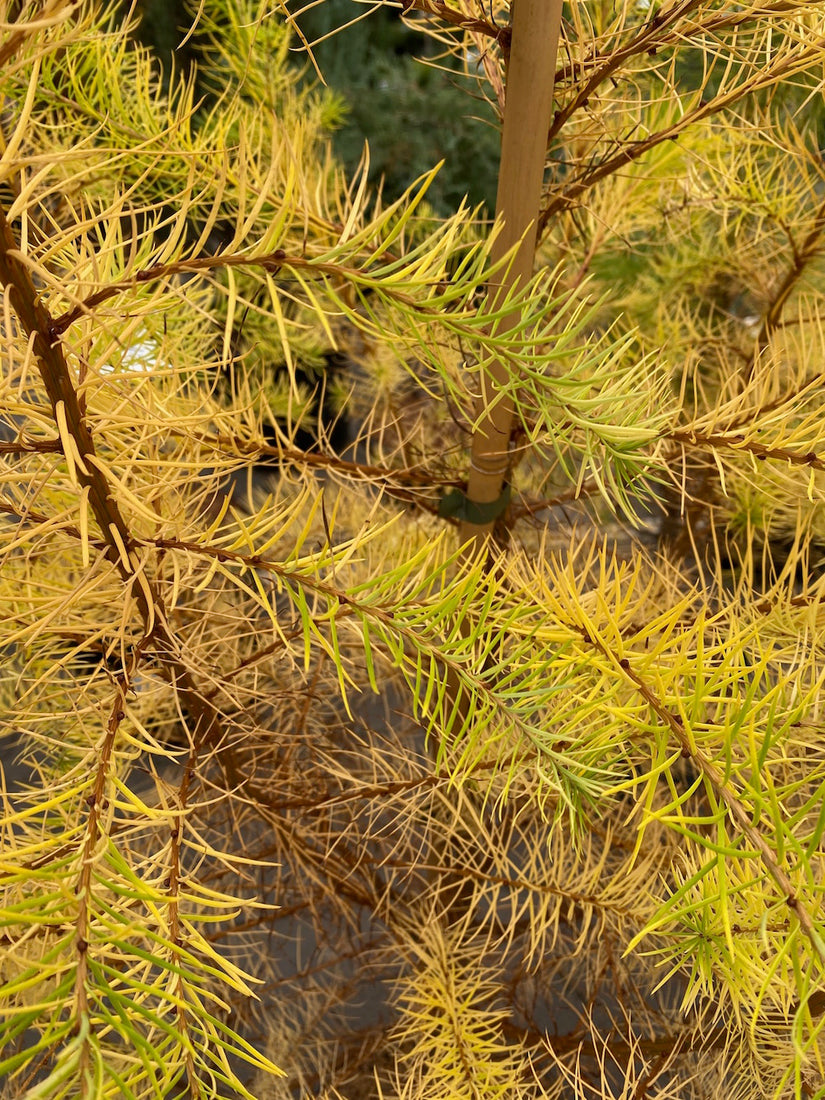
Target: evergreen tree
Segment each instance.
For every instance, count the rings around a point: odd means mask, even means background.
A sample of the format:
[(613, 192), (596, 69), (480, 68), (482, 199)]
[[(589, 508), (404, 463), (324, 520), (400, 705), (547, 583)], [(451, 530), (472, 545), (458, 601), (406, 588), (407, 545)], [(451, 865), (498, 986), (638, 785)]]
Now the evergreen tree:
[[(197, 18), (200, 108), (192, 74), (166, 79), (111, 10), (45, 0), (7, 5), (1, 22), (0, 231), (2, 732), (16, 763), (3, 782), (0, 1068), (9, 1097), (125, 1097), (808, 1097), (825, 1095), (822, 890), (825, 775), (820, 698), (823, 676), (822, 164), (814, 114), (825, 33), (820, 3), (589, 3), (563, 11), (533, 276), (512, 277), (532, 256), (479, 224), (467, 207), (440, 219), (426, 203), (431, 172), (388, 205), (334, 163), (329, 136), (340, 107), (289, 66), (290, 22), (250, 0), (207, 0)], [(412, 0), (404, 14), (473, 71), (500, 112), (518, 67), (507, 5)], [(343, 358), (326, 400), (353, 429), (344, 450), (312, 410), (311, 371), (331, 350)], [(489, 506), (477, 494), (469, 447), (496, 483)], [(504, 409), (513, 427), (500, 439), (490, 426)]]
[(444, 163), (428, 190), (427, 200), (440, 215), (452, 213), (466, 196), (471, 205), (484, 204), (491, 214), (494, 209), (499, 140), (497, 111), (472, 80), (480, 63), (474, 54), (458, 58), (431, 40), (413, 20), (402, 21), (398, 9), (381, 5), (375, 10), (354, 8), (350, 0), (329, 0), (302, 12), (295, 21), (306, 41), (311, 44), (315, 64), (327, 85), (342, 97), (346, 115), (334, 136), (334, 150), (351, 172), (357, 168), (367, 140), (370, 151), (369, 178), (373, 184), (382, 186), (387, 199), (396, 199), (419, 173), (440, 162)]

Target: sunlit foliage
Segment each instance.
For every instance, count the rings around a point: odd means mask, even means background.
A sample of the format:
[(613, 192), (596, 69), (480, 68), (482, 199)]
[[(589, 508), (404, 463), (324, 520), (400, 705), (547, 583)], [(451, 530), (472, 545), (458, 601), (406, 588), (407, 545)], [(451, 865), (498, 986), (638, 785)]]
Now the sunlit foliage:
[[(822, 166), (817, 125), (825, 31), (820, 4), (583, 3), (565, 13), (536, 278), (492, 317), (482, 287), (498, 277), (489, 232), (467, 207), (439, 220), (425, 200), (432, 172), (387, 206), (367, 187), (369, 164), (346, 180), (328, 150), (337, 102), (299, 83), (289, 14), (246, 0), (207, 0), (192, 21), (207, 99), (195, 101), (192, 77), (165, 80), (113, 13), (82, 2), (7, 4), (2, 16), (0, 582), (3, 744), (0, 1070), (10, 1097), (68, 1097), (731, 1097), (824, 1095), (823, 654)], [(441, 502), (464, 483), (479, 380), (492, 358), (505, 362), (519, 429), (512, 440), (511, 501), (485, 555), (463, 552)], [(503, 104), (508, 6), (414, 0), (404, 10), (469, 70), (496, 110)], [(351, 435), (335, 448), (329, 408)]]

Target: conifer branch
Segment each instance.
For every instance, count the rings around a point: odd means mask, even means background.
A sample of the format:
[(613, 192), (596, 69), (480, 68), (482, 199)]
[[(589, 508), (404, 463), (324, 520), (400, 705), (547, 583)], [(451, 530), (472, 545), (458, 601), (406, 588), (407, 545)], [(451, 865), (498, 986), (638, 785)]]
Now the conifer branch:
[[(753, 349), (743, 369), (743, 378), (747, 381), (751, 378), (759, 357), (769, 345), (774, 333), (780, 325), (785, 305), (811, 263), (822, 250), (822, 236), (825, 231), (825, 202), (819, 206), (802, 244), (797, 246), (791, 237), (793, 260), (782, 279), (776, 287), (768, 308), (762, 318)], [(756, 415), (765, 411), (760, 409)]]
[[(791, 390), (783, 393), (772, 401), (760, 405), (755, 409), (733, 419), (725, 425), (725, 431), (735, 432), (751, 425), (759, 419), (784, 407), (791, 410), (796, 402), (814, 387), (825, 381), (825, 372), (819, 372), (811, 378), (806, 380)], [(746, 357), (745, 362), (753, 367), (756, 363), (758, 356), (758, 350)], [(783, 323), (779, 321), (778, 328)]]
[(80, 405), (78, 394), (61, 346), (57, 327), (37, 294), (28, 268), (21, 255), (4, 212), (0, 209), (0, 285), (8, 288), (16, 315), (26, 336), (32, 338), (39, 369), (61, 437), (61, 450), (75, 471), (79, 486), (88, 486), (90, 504), (106, 546), (105, 555), (116, 567), (125, 585), (133, 591), (145, 631), (154, 641), (170, 666), (170, 680), (194, 720), (193, 742), (220, 744), (224, 736), (218, 714), (194, 684), (191, 674), (177, 656), (178, 644), (169, 628), (162, 600), (134, 554), (136, 545), (97, 457), (93, 439)]
[[(369, 266), (374, 259), (383, 257), (384, 250), (366, 258), (363, 268), (304, 256), (288, 255), (281, 248), (258, 256), (243, 254), (220, 254), (213, 256), (196, 256), (141, 269), (129, 278), (117, 280), (95, 292), (56, 318), (51, 322), (55, 336), (62, 335), (78, 321), (112, 298), (127, 291), (157, 283), (163, 283), (182, 275), (204, 273), (226, 269), (259, 268), (270, 274), (276, 274), (282, 269), (305, 272), (339, 279), (367, 289), (380, 289), (392, 301), (403, 307), (436, 318), (444, 312), (445, 304), (442, 300), (433, 304), (419, 301), (410, 295), (382, 282), (379, 276), (370, 273)], [(449, 285), (437, 278), (431, 286), (438, 296), (449, 295)]]
[(615, 662), (659, 719), (669, 730), (680, 747), (683, 756), (691, 761), (725, 805), (738, 830), (758, 856), (785, 903), (798, 922), (820, 963), (825, 965), (825, 943), (801, 897), (799, 891), (782, 865), (780, 858), (752, 822), (751, 817), (740, 795), (720, 770), (693, 742), (681, 717), (669, 710), (647, 683), (632, 666), (627, 657), (618, 658), (597, 642), (602, 652)]
[(592, 65), (596, 67), (585, 79), (585, 83), (566, 104), (555, 112), (547, 137), (548, 148), (572, 116), (588, 103), (602, 83), (608, 80), (633, 58), (661, 47), (671, 26), (680, 25), (690, 14), (701, 6), (701, 0), (683, 0), (664, 12), (657, 9), (641, 27), (638, 34), (623, 47), (611, 51), (604, 58), (594, 51), (592, 56), (577, 60), (575, 64), (558, 70), (556, 74), (556, 80), (562, 82), (582, 79)]
[(825, 470), (825, 459), (820, 458), (816, 452), (801, 453), (789, 448), (768, 446), (741, 434), (723, 432), (715, 433), (705, 433), (688, 428), (675, 430), (667, 433), (666, 438), (687, 447), (694, 447), (714, 449), (727, 449), (749, 454), (759, 461), (770, 460), (783, 461), (792, 466), (804, 466), (819, 470)]
[(93, 1056), (91, 1050), (88, 955), (92, 941), (91, 926), (91, 908), (94, 873), (99, 857), (98, 849), (102, 834), (101, 817), (108, 808), (108, 791), (114, 746), (120, 725), (124, 718), (125, 699), (130, 677), (123, 673), (115, 683), (115, 698), (109, 718), (106, 733), (99, 751), (94, 784), (86, 801), (89, 808), (81, 857), (79, 878), (76, 889), (77, 903), (77, 916), (75, 942), (77, 965), (75, 980), (76, 1000), (75, 1028), (81, 1039), (79, 1071), (82, 1097), (90, 1096), (90, 1081), (93, 1072), (91, 1063)]
[(540, 499), (525, 499), (518, 505), (511, 505), (509, 515), (513, 521), (526, 517), (534, 517), (539, 512), (557, 507), (596, 495), (600, 492), (598, 484), (594, 480), (590, 479), (581, 484), (572, 487), (550, 498)]
[(442, 0), (402, 0), (402, 14), (407, 15), (411, 10), (435, 17), (454, 28), (487, 38), (501, 46), (505, 58), (508, 54), (511, 38), (511, 30), (509, 26), (499, 26), (484, 19), (469, 16), (468, 14), (450, 6)]
[(592, 190), (596, 184), (608, 178), (621, 169), (633, 163), (665, 141), (677, 141), (682, 134), (699, 123), (729, 109), (737, 102), (782, 79), (789, 79), (808, 64), (821, 49), (821, 43), (816, 43), (763, 71), (758, 69), (730, 91), (721, 91), (708, 100), (696, 99), (695, 104), (667, 126), (643, 138), (626, 142), (619, 152), (606, 156), (594, 166), (589, 165), (577, 175), (561, 184), (541, 211), (538, 222), (539, 238), (543, 236), (551, 222), (561, 211), (574, 208), (581, 196)]
[(0, 441), (0, 454), (17, 455), (44, 453), (62, 453), (62, 447), (59, 439), (52, 440), (21, 440), (10, 442)]
[[(207, 436), (198, 436), (199, 442), (226, 455), (243, 455), (247, 460), (273, 458), (286, 465), (338, 475), (344, 478), (373, 485), (392, 497), (408, 502), (421, 509), (438, 515), (439, 493), (448, 488), (465, 485), (464, 478), (446, 476), (424, 465), (394, 466), (353, 461), (321, 450), (306, 451), (284, 445)], [(448, 516), (445, 522), (456, 522)]]
[[(0, 277), (5, 297), (0, 464), (0, 734), (24, 762), (0, 782), (0, 1075), (40, 1096), (269, 1096), (274, 1058), (291, 1074), (284, 1090), (454, 1098), (612, 1090), (647, 1098), (819, 1093), (824, 1030), (819, 907), (825, 766), (817, 692), (823, 677), (819, 548), (824, 539), (821, 297), (815, 286), (790, 322), (787, 308), (820, 260), (824, 230), (820, 158), (792, 117), (818, 80), (823, 30), (811, 4), (782, 0), (702, 9), (694, 0), (643, 10), (631, 1), (565, 8), (560, 54), (542, 35), (537, 64), (556, 73), (558, 114), (534, 125), (528, 86), (523, 133), (538, 134), (540, 207), (558, 212), (559, 271), (522, 274), (517, 292), (497, 295), (512, 257), (467, 210), (441, 221), (425, 204), (429, 172), (389, 206), (370, 195), (366, 165), (349, 184), (333, 161), (325, 130), (341, 109), (325, 92), (303, 90), (289, 66), (289, 26), (255, 0), (209, 0), (200, 14), (198, 76), (215, 96), (196, 106), (189, 83), (160, 77), (116, 13), (62, 0), (21, 0), (0, 19), (1, 172), (9, 204), (0, 223)], [(520, 469), (503, 545), (491, 563), (461, 557), (452, 532), (426, 513), (447, 488), (465, 488), (460, 450), (489, 410), (472, 411), (493, 360), (501, 367), (489, 400), (513, 408), (494, 450)], [(678, 486), (679, 502), (704, 493), (713, 507), (715, 560), (692, 573), (667, 552), (618, 545), (612, 515), (656, 507), (669, 456), (698, 452), (709, 484)], [(506, 0), (410, 0), (405, 11), (497, 98), (510, 35)], [(313, 373), (345, 333), (358, 438), (337, 456), (319, 419), (319, 445), (301, 452), (290, 433), (307, 422)], [(579, 497), (589, 533), (555, 520)], [(543, 1034), (560, 1004), (580, 1025)], [(375, 1018), (353, 1028), (365, 989)], [(268, 461), (264, 500), (254, 470)]]
[[(698, 0), (684, 0), (667, 10), (654, 9), (649, 18), (634, 29), (638, 31), (625, 45), (608, 51), (595, 48), (587, 55), (557, 70), (556, 81), (560, 84), (573, 84), (585, 78), (586, 83), (569, 103), (555, 116), (548, 137), (548, 145), (574, 113), (586, 105), (589, 99), (605, 81), (617, 76), (622, 68), (630, 61), (645, 54), (653, 55), (665, 49), (677, 47), (687, 34), (695, 41), (731, 29), (744, 27), (764, 19), (793, 13), (807, 8), (807, 0), (773, 0), (769, 4), (744, 7), (734, 12), (714, 12), (701, 19), (689, 18), (702, 6)], [(596, 70), (588, 75), (590, 68)]]

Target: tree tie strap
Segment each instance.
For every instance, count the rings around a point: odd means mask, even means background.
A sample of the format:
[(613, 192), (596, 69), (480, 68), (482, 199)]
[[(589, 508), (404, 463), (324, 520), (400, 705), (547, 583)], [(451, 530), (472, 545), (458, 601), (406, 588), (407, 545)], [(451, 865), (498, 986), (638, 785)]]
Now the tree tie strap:
[(438, 515), (443, 518), (454, 517), (460, 521), (479, 526), (484, 526), (493, 522), (503, 514), (509, 504), (511, 496), (511, 487), (506, 482), (499, 497), (492, 502), (480, 503), (469, 500), (464, 492), (458, 488), (454, 488), (444, 495), (440, 501)]

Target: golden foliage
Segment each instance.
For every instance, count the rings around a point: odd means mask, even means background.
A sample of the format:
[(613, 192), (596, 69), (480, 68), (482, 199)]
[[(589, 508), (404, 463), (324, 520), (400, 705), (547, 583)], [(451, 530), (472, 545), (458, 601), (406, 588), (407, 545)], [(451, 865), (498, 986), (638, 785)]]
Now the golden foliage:
[[(789, 115), (818, 97), (823, 35), (821, 4), (586, 3), (570, 10), (563, 31), (541, 227), (544, 268), (498, 315), (520, 317), (503, 333), (477, 291), (501, 272), (472, 210), (438, 222), (425, 205), (430, 172), (388, 206), (367, 192), (366, 171), (346, 182), (329, 154), (325, 95), (302, 88), (289, 64), (289, 22), (248, 0), (205, 3), (197, 27), (205, 101), (179, 76), (168, 85), (112, 13), (82, 2), (7, 4), (1, 19), (0, 589), (3, 741), (0, 1068), (11, 1094), (33, 1098), (190, 1096), (615, 1097), (819, 1096), (823, 1094), (823, 661), (822, 164), (816, 139)], [(513, 499), (487, 556), (462, 553), (438, 503), (463, 482), (479, 380), (493, 357), (506, 363), (519, 429), (512, 446)], [(424, 20), (500, 104), (507, 47), (507, 5), (413, 0), (404, 17)], [(301, 448), (297, 431), (315, 419), (311, 375), (331, 350), (345, 357), (344, 377), (328, 384), (355, 436), (337, 453), (322, 423), (317, 447)], [(644, 518), (666, 511), (659, 542)]]

